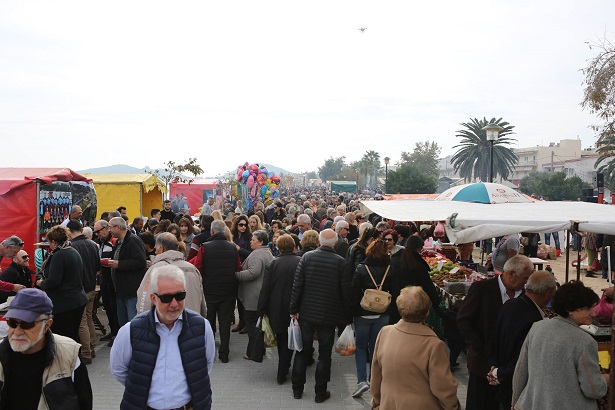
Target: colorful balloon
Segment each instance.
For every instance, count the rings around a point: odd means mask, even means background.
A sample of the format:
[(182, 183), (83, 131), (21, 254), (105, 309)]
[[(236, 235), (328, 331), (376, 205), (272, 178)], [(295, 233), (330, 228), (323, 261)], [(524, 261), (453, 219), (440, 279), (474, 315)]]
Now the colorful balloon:
[(247, 180), (246, 185), (249, 187), (247, 188), (252, 188), (254, 184), (254, 177), (251, 175), (250, 175)]
[(274, 175), (271, 179), (274, 183), (279, 184), (280, 182), (280, 177)]

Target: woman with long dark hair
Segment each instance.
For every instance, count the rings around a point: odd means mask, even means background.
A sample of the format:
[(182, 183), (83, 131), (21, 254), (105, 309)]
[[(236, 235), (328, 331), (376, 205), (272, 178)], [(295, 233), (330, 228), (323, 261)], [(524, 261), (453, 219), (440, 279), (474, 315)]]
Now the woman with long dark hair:
[[(245, 215), (239, 215), (234, 221), (232, 226), (231, 233), (242, 263), (243, 263), (252, 251), (251, 244), (252, 234), (250, 233), (248, 217)], [(245, 310), (241, 301), (242, 300), (237, 299), (237, 307), (239, 315), (239, 322), (232, 328), (232, 332), (239, 332), (244, 335), (245, 331), (244, 314)]]
[(53, 333), (69, 337), (78, 342), (79, 327), (84, 309), (88, 300), (82, 284), (82, 272), (84, 268), (81, 256), (71, 245), (67, 229), (58, 225), (50, 229), (46, 236), (51, 251), (42, 268), (42, 279), (37, 280), (37, 285), (46, 292), (53, 303), (53, 322), (51, 329)]
[(392, 276), (390, 276), (390, 258), (387, 246), (383, 240), (375, 240), (367, 247), (365, 260), (358, 264), (352, 281), (353, 297), (353, 319), (356, 336), (356, 348), (355, 358), (357, 374), (357, 388), (351, 396), (359, 397), (370, 388), (367, 383), (367, 362), (371, 362), (378, 334), (383, 327), (389, 324), (389, 311), (393, 309), (395, 305), (391, 303), (385, 312), (376, 312), (364, 309), (360, 303), (367, 289), (378, 289), (391, 293), (394, 287)]

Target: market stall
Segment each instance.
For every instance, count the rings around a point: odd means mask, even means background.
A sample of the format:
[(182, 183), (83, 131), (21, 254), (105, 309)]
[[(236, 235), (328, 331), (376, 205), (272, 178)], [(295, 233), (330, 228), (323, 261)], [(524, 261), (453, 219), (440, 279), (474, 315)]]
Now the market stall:
[[(170, 186), (170, 198), (172, 202), (172, 207), (174, 207), (174, 202), (186, 204), (190, 215), (194, 215), (201, 212), (201, 208), (208, 198), (213, 197), (216, 199), (216, 209), (220, 208), (224, 193), (219, 190), (220, 181), (217, 179), (196, 179), (191, 182), (173, 182)], [(177, 205), (179, 209), (183, 206)]]
[(145, 173), (143, 174), (84, 174), (93, 180), (98, 196), (98, 207), (99, 213), (116, 210), (120, 206), (125, 206), (130, 223), (137, 216), (144, 216), (149, 217), (151, 208), (162, 208), (163, 194), (168, 191), (163, 181), (154, 175)]
[[(11, 235), (18, 235), (25, 243), (24, 248), (30, 255), (34, 255), (34, 244), (40, 241), (52, 226), (60, 224), (69, 214), (74, 204), (82, 207), (84, 221), (89, 222), (95, 221), (97, 209), (97, 197), (90, 179), (67, 168), (0, 168), (0, 209), (2, 209), (2, 218), (0, 218), (0, 238), (3, 239)], [(10, 260), (5, 259), (3, 264), (10, 264)]]

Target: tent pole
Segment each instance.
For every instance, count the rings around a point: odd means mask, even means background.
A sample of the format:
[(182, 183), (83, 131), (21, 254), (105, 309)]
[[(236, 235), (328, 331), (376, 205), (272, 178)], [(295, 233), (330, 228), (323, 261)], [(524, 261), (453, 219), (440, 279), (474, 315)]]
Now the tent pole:
[(569, 249), (568, 245), (570, 238), (569, 230), (566, 230), (567, 239), (566, 252), (566, 266), (565, 283), (568, 283), (569, 281), (569, 266), (570, 260)]

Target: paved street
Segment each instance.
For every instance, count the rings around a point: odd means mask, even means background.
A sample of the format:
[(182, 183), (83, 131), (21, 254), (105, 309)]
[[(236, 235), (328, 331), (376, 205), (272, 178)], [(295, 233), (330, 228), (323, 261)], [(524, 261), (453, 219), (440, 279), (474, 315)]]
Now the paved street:
[[(359, 399), (352, 398), (351, 394), (356, 387), (356, 375), (354, 357), (343, 357), (333, 353), (331, 380), (329, 387), (333, 397), (321, 405), (314, 402), (314, 366), (308, 367), (308, 376), (303, 399), (297, 400), (293, 399), (290, 381), (281, 386), (276, 383), (277, 349), (267, 349), (267, 355), (262, 364), (242, 359), (247, 343), (247, 335), (231, 334), (231, 351), (229, 363), (223, 364), (216, 359), (211, 376), (213, 396), (213, 409), (257, 410), (262, 409), (274, 410), (301, 409), (370, 409), (371, 396), (368, 391)], [(110, 348), (104, 342), (100, 342), (96, 348), (97, 354), (92, 365), (88, 367), (94, 393), (94, 410), (118, 409), (124, 389), (110, 374), (109, 357)], [(459, 381), (458, 396), (462, 405), (465, 405), (465, 394), (467, 387), (467, 370), (465, 366), (465, 356), (461, 355), (460, 359), (461, 367), (454, 373)], [(104, 311), (100, 308), (99, 313), (102, 322), (106, 322)]]

